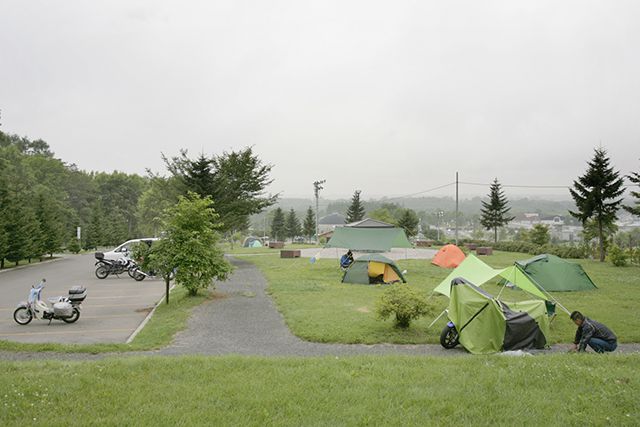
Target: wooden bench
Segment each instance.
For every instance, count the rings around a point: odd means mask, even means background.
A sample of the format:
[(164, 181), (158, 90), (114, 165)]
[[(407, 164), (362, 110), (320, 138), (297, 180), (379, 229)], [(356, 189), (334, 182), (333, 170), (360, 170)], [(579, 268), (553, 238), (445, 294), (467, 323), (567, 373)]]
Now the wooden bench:
[(467, 249), (472, 250), (476, 250), (477, 248), (477, 244), (473, 243), (466, 243), (465, 246)]
[(284, 242), (280, 242), (274, 241), (273, 242), (269, 242), (269, 248), (281, 249), (284, 248)]
[(301, 255), (301, 251), (299, 250), (281, 250), (280, 255), (281, 258), (299, 258)]
[(476, 254), (479, 255), (492, 255), (492, 247), (477, 247), (476, 250)]

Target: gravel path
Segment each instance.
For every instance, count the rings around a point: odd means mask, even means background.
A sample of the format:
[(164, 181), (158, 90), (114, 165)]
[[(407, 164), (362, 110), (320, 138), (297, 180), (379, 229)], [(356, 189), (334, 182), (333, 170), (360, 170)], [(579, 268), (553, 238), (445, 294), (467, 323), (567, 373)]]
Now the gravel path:
[[(469, 355), (461, 347), (451, 350), (445, 350), (439, 345), (404, 345), (382, 344), (370, 345), (348, 344), (327, 344), (306, 342), (294, 336), (287, 327), (283, 318), (266, 292), (267, 283), (260, 271), (253, 264), (237, 259), (233, 259), (236, 270), (229, 281), (217, 284), (217, 293), (219, 297), (195, 308), (185, 330), (177, 334), (172, 344), (162, 350), (142, 352), (120, 353), (116, 356), (155, 355), (171, 356), (196, 354), (203, 355), (301, 356), (318, 356), (381, 355), (392, 354), (446, 356)], [(79, 354), (0, 352), (0, 359), (13, 360), (45, 359), (78, 360), (95, 360), (116, 354)], [(621, 344), (617, 352), (622, 353), (640, 352), (640, 344)], [(533, 353), (547, 354), (567, 351), (569, 345), (555, 345), (549, 350), (537, 351)]]

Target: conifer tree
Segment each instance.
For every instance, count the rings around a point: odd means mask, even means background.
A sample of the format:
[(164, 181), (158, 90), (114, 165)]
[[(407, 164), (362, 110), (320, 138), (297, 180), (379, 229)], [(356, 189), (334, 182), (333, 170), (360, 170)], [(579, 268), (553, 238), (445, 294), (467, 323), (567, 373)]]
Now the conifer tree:
[(286, 237), (293, 239), (301, 234), (301, 227), (300, 222), (293, 208), (289, 212), (286, 218), (285, 227)]
[(418, 229), (419, 219), (416, 213), (411, 209), (404, 209), (398, 221), (398, 226), (404, 229), (406, 233), (409, 238), (416, 236), (418, 233)]
[(41, 254), (48, 254), (52, 256), (54, 252), (59, 251), (64, 243), (65, 231), (62, 223), (60, 219), (60, 210), (54, 200), (44, 192), (40, 192), (36, 198), (36, 217), (38, 221), (42, 239)]
[(303, 232), (304, 236), (310, 239), (314, 236), (316, 231), (315, 228), (315, 215), (313, 210), (310, 205), (307, 210), (306, 216), (304, 220), (303, 227)]
[[(635, 206), (623, 206), (623, 208), (632, 214), (636, 216), (640, 216), (640, 191), (630, 191), (631, 196), (635, 198)], [(630, 181), (638, 187), (640, 187), (640, 173), (636, 172), (632, 172), (627, 177)]]
[(506, 225), (515, 218), (508, 215), (510, 208), (508, 206), (508, 201), (501, 188), (501, 185), (496, 178), (490, 187), (489, 202), (482, 201), (481, 216), (480, 223), (488, 230), (494, 230), (494, 242), (497, 242), (498, 238), (498, 228)]
[(276, 241), (281, 240), (279, 239), (284, 239), (286, 234), (285, 217), (284, 213), (280, 207), (279, 207), (274, 211), (274, 215), (271, 226), (271, 232), (272, 238)]
[(576, 180), (570, 192), (576, 204), (577, 212), (569, 211), (570, 214), (581, 221), (584, 228), (590, 220), (594, 221), (598, 236), (600, 261), (605, 262), (605, 250), (606, 230), (611, 228), (617, 218), (617, 212), (623, 200), (621, 196), (624, 192), (623, 181), (618, 172), (614, 170), (606, 153), (603, 148), (596, 148), (593, 159), (588, 164), (588, 168), (585, 174)]
[(346, 220), (347, 223), (351, 223), (353, 222), (360, 221), (364, 218), (365, 210), (360, 198), (361, 190), (356, 190), (352, 197), (351, 203), (347, 211)]

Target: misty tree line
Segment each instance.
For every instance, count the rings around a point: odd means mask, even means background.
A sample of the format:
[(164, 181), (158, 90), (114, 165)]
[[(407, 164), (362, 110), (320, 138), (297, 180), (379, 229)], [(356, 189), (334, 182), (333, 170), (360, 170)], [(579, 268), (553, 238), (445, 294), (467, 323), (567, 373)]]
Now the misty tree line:
[[(610, 245), (615, 244), (631, 247), (640, 243), (637, 238), (637, 232), (617, 233), (616, 222), (620, 208), (640, 217), (640, 191), (629, 190), (635, 206), (626, 206), (622, 205), (625, 188), (623, 181), (625, 177), (632, 183), (631, 188), (640, 186), (640, 172), (631, 172), (625, 176), (615, 170), (604, 148), (596, 148), (585, 173), (577, 178), (569, 190), (577, 207), (567, 212), (583, 226), (583, 243), (586, 249), (594, 240), (597, 245), (598, 258), (603, 261)], [(404, 229), (408, 237), (412, 238), (418, 236), (421, 220), (424, 225), (422, 231), (425, 238), (445, 240), (439, 231), (428, 226), (435, 225), (439, 228), (456, 222), (455, 213), (439, 210), (434, 214), (420, 213), (391, 202), (371, 203), (375, 207), (367, 212), (360, 197), (361, 191), (355, 190), (350, 203), (346, 205), (339, 202), (329, 206), (328, 211), (339, 211), (346, 212), (346, 223), (359, 221), (365, 216), (395, 225)], [(537, 224), (530, 230), (512, 230), (503, 228), (516, 218), (510, 214), (511, 206), (497, 178), (490, 184), (488, 199), (482, 200), (479, 214), (470, 216), (458, 215), (458, 223), (464, 226), (471, 226), (474, 230), (472, 237), (476, 240), (484, 240), (484, 233), (479, 227), (492, 232), (494, 244), (499, 240), (499, 231), (505, 231), (511, 240), (529, 243), (535, 247), (544, 247), (552, 242), (549, 226)], [(295, 212), (292, 208), (286, 220), (282, 208), (277, 208), (273, 215), (271, 223), (271, 232), (273, 236), (282, 236), (293, 239), (301, 234)], [(314, 236), (312, 227), (301, 233), (306, 237)], [(309, 206), (307, 219), (312, 218), (313, 212)]]
[[(191, 160), (185, 151), (174, 157), (163, 157), (168, 172), (167, 176), (150, 173), (146, 176), (116, 172), (86, 172), (55, 157), (48, 144), (42, 140), (34, 140), (0, 132), (0, 268), (4, 267), (5, 260), (14, 263), (50, 255), (63, 249), (74, 251), (115, 245), (132, 238), (144, 236), (157, 236), (162, 232), (160, 220), (163, 210), (176, 204), (180, 196), (185, 195), (190, 191), (213, 200), (213, 208), (219, 216), (218, 233), (227, 234), (248, 229), (250, 216), (273, 204), (278, 196), (263, 196), (264, 189), (271, 181), (269, 176), (272, 166), (263, 164), (250, 148), (208, 157), (203, 155)], [(82, 228), (81, 241), (76, 238), (77, 226)]]

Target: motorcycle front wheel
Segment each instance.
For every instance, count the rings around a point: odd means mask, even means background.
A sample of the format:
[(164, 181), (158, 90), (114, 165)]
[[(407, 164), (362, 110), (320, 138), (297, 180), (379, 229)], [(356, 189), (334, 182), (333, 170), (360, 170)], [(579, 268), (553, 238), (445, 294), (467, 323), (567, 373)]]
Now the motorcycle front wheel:
[(455, 326), (447, 326), (442, 330), (440, 337), (440, 342), (442, 346), (446, 349), (451, 349), (457, 346), (459, 342), (459, 334)]
[(33, 316), (31, 312), (28, 308), (24, 307), (19, 307), (14, 311), (13, 316), (13, 317), (16, 322), (17, 323), (21, 325), (26, 325), (32, 321), (33, 317)]
[(73, 323), (75, 322), (79, 319), (80, 315), (80, 311), (76, 308), (74, 308), (73, 311), (73, 315), (70, 317), (60, 319), (67, 323)]
[(108, 270), (104, 265), (101, 265), (96, 268), (95, 273), (96, 277), (100, 279), (104, 279), (109, 275), (109, 271)]
[(133, 279), (136, 281), (141, 281), (145, 279), (146, 275), (141, 272), (137, 270), (134, 272)]

